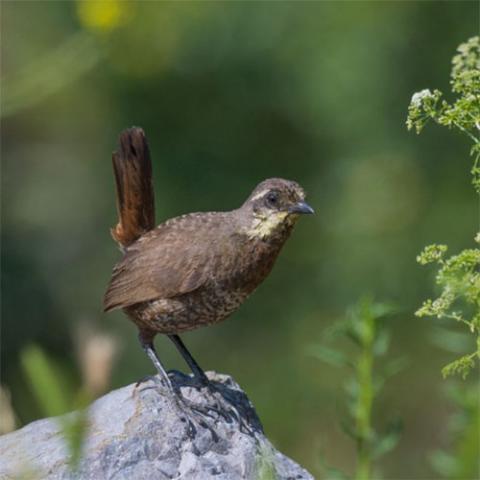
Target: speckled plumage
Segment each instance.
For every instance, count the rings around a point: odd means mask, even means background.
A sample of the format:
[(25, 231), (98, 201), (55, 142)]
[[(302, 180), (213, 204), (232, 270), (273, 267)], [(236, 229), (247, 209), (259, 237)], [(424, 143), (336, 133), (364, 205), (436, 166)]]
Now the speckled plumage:
[(138, 327), (140, 343), (173, 395), (178, 395), (156, 352), (153, 341), (156, 333), (167, 334), (191, 369), (196, 380), (202, 384), (208, 383), (208, 378), (180, 339), (179, 333), (222, 321), (237, 309), (270, 272), (279, 253), (300, 214), (314, 212), (305, 202), (305, 192), (296, 182), (277, 178), (267, 179), (258, 185), (240, 208), (227, 212), (192, 213), (168, 220), (155, 228), (154, 196), (150, 155), (143, 129), (134, 127), (121, 132), (120, 147), (112, 156), (117, 195), (118, 223), (110, 232), (124, 254), (114, 269), (104, 299), (105, 312), (121, 308)]
[[(115, 268), (105, 298), (105, 311), (122, 308), (139, 327), (167, 334), (179, 333), (221, 321), (235, 311), (269, 273), (283, 244), (289, 236), (298, 215), (278, 215), (278, 222), (270, 220), (274, 213), (266, 218), (264, 212), (255, 212), (254, 208), (263, 197), (254, 198), (259, 192), (282, 188), (292, 197), (292, 201), (303, 200), (303, 191), (296, 183), (280, 179), (269, 179), (259, 185), (241, 208), (228, 212), (194, 213), (171, 219), (141, 237), (125, 250), (124, 257)], [(268, 228), (261, 228), (266, 224)]]

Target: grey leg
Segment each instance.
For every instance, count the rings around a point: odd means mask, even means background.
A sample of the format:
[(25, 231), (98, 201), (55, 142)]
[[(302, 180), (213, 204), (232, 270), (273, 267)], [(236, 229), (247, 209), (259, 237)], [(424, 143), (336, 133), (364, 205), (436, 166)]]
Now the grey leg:
[(175, 394), (175, 391), (168, 375), (166, 371), (161, 363), (159, 358), (156, 352), (153, 342), (154, 335), (147, 331), (141, 330), (139, 333), (139, 340), (143, 349), (151, 360), (160, 375), (162, 382), (165, 382), (170, 391)]

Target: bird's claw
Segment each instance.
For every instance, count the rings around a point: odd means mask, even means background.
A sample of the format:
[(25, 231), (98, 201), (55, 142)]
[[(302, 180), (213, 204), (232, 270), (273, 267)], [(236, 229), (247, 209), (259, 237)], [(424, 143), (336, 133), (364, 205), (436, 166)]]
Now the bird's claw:
[(251, 436), (255, 436), (255, 432), (248, 424), (245, 420), (243, 415), (236, 408), (234, 399), (228, 398), (216, 387), (214, 383), (209, 382), (208, 389), (210, 395), (214, 400), (216, 404), (215, 407), (208, 406), (224, 419), (227, 423), (236, 423), (242, 433), (245, 433)]
[[(255, 436), (255, 432), (249, 425), (237, 408), (235, 404), (235, 400), (225, 393), (213, 383), (207, 380), (206, 385), (201, 384), (198, 380), (176, 371), (168, 371), (172, 389), (166, 383), (166, 381), (157, 375), (144, 377), (137, 382), (136, 387), (145, 382), (150, 381), (154, 382), (163, 391), (167, 388), (170, 392), (177, 408), (182, 414), (182, 421), (187, 422), (187, 435), (191, 440), (196, 436), (197, 430), (195, 424), (202, 426), (210, 431), (214, 440), (217, 441), (218, 437), (212, 424), (220, 417), (229, 424), (237, 423), (240, 432), (245, 433), (251, 436)], [(192, 402), (182, 394), (180, 386), (175, 380), (180, 375), (182, 380), (189, 379), (189, 383), (185, 382), (185, 386), (201, 390), (205, 390), (206, 397), (209, 401), (203, 405)]]

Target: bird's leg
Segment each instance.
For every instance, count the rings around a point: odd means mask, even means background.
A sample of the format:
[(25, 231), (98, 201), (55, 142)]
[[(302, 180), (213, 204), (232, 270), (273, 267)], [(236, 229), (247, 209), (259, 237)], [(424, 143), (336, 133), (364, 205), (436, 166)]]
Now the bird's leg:
[(175, 390), (167, 373), (160, 361), (160, 360), (157, 354), (153, 343), (154, 333), (147, 330), (140, 330), (139, 335), (139, 340), (141, 345), (143, 349), (151, 360), (158, 372), (161, 378), (161, 381), (165, 383), (171, 393), (176, 394)]
[(208, 378), (201, 367), (198, 364), (188, 350), (181, 339), (178, 335), (170, 334), (172, 335), (168, 335), (169, 338), (174, 344), (186, 362), (192, 371), (196, 380), (203, 386), (210, 384)]
[[(141, 330), (139, 334), (140, 343), (160, 374), (161, 379), (167, 383), (167, 386), (180, 410), (186, 414), (185, 407), (194, 413), (207, 417), (213, 418), (211, 413), (213, 412), (222, 417), (228, 422), (236, 419), (242, 430), (243, 422), (239, 413), (231, 400), (227, 400), (217, 388), (211, 383), (206, 375), (190, 353), (178, 335), (168, 335), (192, 370), (194, 376), (203, 386), (207, 386), (216, 403), (215, 405), (203, 406), (197, 405), (184, 397), (179, 388), (175, 388), (159, 359), (154, 346), (153, 341), (155, 333), (149, 331)], [(215, 439), (216, 435), (212, 427), (202, 419), (200, 423), (211, 431)], [(187, 420), (189, 424), (189, 430), (193, 432), (196, 430), (187, 416)]]
[[(180, 410), (186, 417), (185, 419), (188, 424), (189, 436), (194, 437), (196, 430), (187, 412), (187, 409), (198, 415), (199, 414), (204, 416), (211, 417), (210, 411), (214, 411), (216, 409), (208, 408), (203, 408), (194, 404), (185, 398), (181, 393), (180, 389), (174, 387), (166, 371), (160, 361), (157, 354), (153, 343), (154, 333), (147, 330), (140, 330), (139, 335), (139, 339), (142, 347), (153, 363), (160, 375), (162, 382), (165, 381), (175, 403)], [(217, 441), (218, 437), (213, 428), (203, 419), (199, 419), (199, 423), (212, 432), (212, 437)], [(201, 372), (200, 367), (197, 366)], [(220, 414), (222, 412), (216, 412)]]
[(189, 366), (193, 373), (196, 380), (203, 386), (207, 386), (210, 393), (216, 402), (216, 406), (211, 408), (229, 421), (233, 418), (242, 426), (243, 422), (233, 400), (229, 398), (225, 398), (224, 394), (210, 381), (202, 369), (195, 360), (179, 336), (173, 334), (168, 336)]

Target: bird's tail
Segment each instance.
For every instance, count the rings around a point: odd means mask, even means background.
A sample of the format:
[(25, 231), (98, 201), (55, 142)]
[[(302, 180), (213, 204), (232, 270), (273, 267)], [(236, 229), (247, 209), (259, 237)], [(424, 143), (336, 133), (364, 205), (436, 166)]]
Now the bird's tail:
[(121, 248), (126, 248), (146, 232), (154, 228), (155, 224), (154, 190), (152, 180), (152, 168), (149, 150), (143, 129), (134, 127), (125, 130), (120, 134), (118, 151), (113, 152), (112, 159), (116, 184), (117, 196), (118, 223), (111, 231), (112, 236)]

